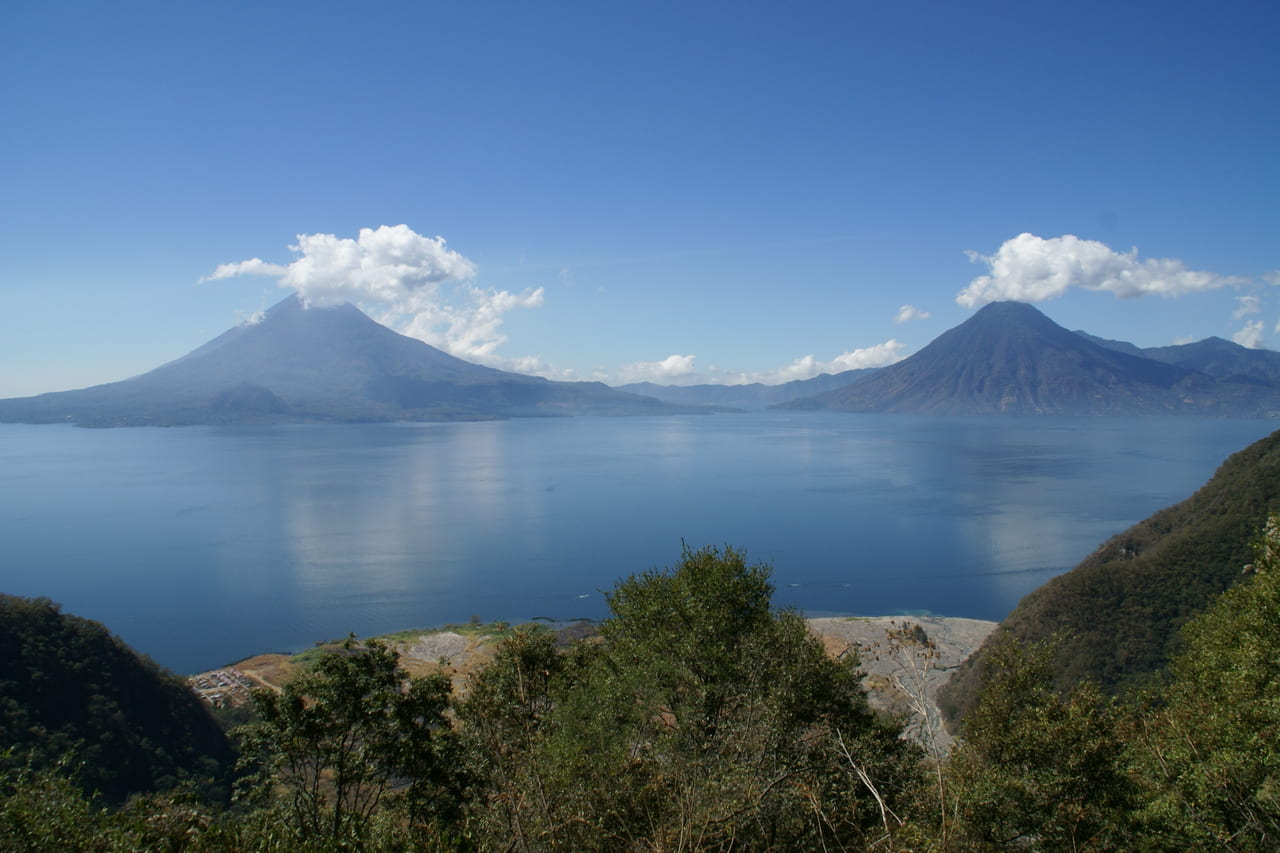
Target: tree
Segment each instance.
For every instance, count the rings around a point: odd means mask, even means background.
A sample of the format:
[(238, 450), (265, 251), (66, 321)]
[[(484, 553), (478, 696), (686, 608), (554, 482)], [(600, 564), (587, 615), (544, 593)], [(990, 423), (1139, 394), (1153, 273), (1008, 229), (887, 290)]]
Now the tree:
[(1148, 793), (1146, 814), (1162, 847), (1260, 851), (1280, 848), (1280, 654), (1280, 516), (1271, 515), (1256, 543), (1252, 577), (1222, 595), (1215, 604), (1183, 629), (1185, 648), (1172, 664), (1170, 682), (1161, 694), (1150, 698), (1148, 712), (1137, 721), (1133, 747), (1134, 766)]
[(0, 849), (20, 851), (88, 851), (107, 848), (101, 839), (108, 812), (103, 807), (93, 805), (72, 778), (74, 774), (61, 767), (36, 769), (11, 767), (0, 772)]
[(1008, 634), (989, 644), (976, 708), (964, 722), (962, 743), (949, 759), (948, 774), (956, 813), (950, 824), (959, 849), (1008, 849), (1038, 851), (1073, 851), (1125, 849), (1126, 817), (1133, 805), (1133, 789), (1125, 774), (1117, 712), (1091, 683), (1080, 684), (1065, 697), (1053, 688), (1053, 649), (1047, 642), (1028, 647)]
[(389, 795), (396, 794), (414, 821), (426, 820), (432, 810), (450, 806), (452, 781), (447, 763), (455, 739), (445, 715), (452, 687), (444, 674), (408, 680), (398, 664), (398, 654), (377, 640), (359, 646), (351, 636), (339, 648), (323, 651), (312, 670), (288, 682), (280, 694), (263, 690), (254, 695), (259, 719), (240, 729), (244, 767), (253, 771), (250, 789), (269, 800), (282, 799), (291, 825), (303, 839), (360, 839)]
[[(915, 779), (918, 754), (868, 708), (854, 660), (831, 660), (796, 611), (772, 609), (768, 566), (748, 565), (741, 551), (706, 548), (685, 551), (679, 565), (626, 578), (607, 596), (612, 616), (600, 626), (601, 642), (581, 644), (558, 664), (549, 664), (542, 648), (518, 669), (516, 649), (505, 660), (505, 718), (516, 736), (506, 742), (528, 744), (523, 766), (533, 768), (526, 794), (503, 799), (513, 810), (504, 837), (519, 839), (521, 849), (812, 849), (857, 845), (884, 832), (882, 804), (889, 808)], [(483, 724), (464, 713), (468, 728)], [(529, 677), (543, 671), (555, 673), (548, 679)]]
[(489, 838), (508, 838), (515, 850), (532, 850), (542, 845), (540, 841), (555, 823), (556, 801), (551, 797), (537, 758), (537, 744), (547, 719), (554, 706), (553, 685), (565, 669), (565, 659), (556, 648), (551, 632), (518, 630), (498, 645), (493, 661), (471, 679), (465, 700), (457, 706), (474, 798), (471, 813), (477, 834)]

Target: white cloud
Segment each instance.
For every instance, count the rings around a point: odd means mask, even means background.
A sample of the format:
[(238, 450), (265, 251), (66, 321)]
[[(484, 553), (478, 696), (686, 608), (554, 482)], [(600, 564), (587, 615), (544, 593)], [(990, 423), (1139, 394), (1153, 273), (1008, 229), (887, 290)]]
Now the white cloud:
[(807, 379), (825, 373), (833, 374), (852, 369), (886, 366), (902, 359), (903, 343), (892, 339), (883, 343), (842, 353), (829, 361), (820, 361), (812, 355), (806, 355), (780, 368), (761, 372), (739, 373), (726, 377), (726, 384), (742, 384), (758, 382), (766, 384), (778, 384), (800, 379)]
[(1236, 297), (1237, 307), (1233, 312), (1233, 318), (1238, 320), (1248, 315), (1259, 313), (1261, 310), (1259, 297), (1250, 295)]
[(363, 301), (387, 304), (395, 304), (416, 293), (433, 291), (438, 284), (450, 279), (468, 279), (474, 276), (475, 266), (458, 252), (446, 248), (442, 237), (426, 238), (403, 225), (383, 226), (376, 229), (363, 228), (356, 239), (339, 238), (331, 234), (297, 235), (298, 243), (290, 249), (299, 255), (279, 281), (282, 286), (292, 288), (310, 305), (333, 305), (348, 301)]
[(525, 374), (540, 376), (551, 380), (576, 382), (583, 381), (578, 371), (573, 368), (556, 368), (537, 356), (524, 356), (505, 360), (505, 369)]
[(220, 265), (201, 281), (224, 279), (244, 275), (263, 275), (276, 278), (281, 287), (292, 289), (308, 306), (330, 306), (352, 301), (386, 325), (463, 358), (495, 366), (510, 366), (516, 363), (495, 353), (507, 337), (499, 332), (505, 314), (513, 309), (539, 307), (543, 301), (543, 288), (529, 289), (518, 294), (481, 288), (467, 282), (475, 276), (475, 264), (446, 245), (443, 237), (426, 237), (404, 225), (361, 228), (355, 240), (330, 234), (300, 234), (290, 249), (297, 257), (285, 267), (256, 259)]
[(1246, 323), (1244, 327), (1238, 331), (1232, 336), (1232, 340), (1238, 344), (1251, 348), (1257, 348), (1261, 346), (1264, 326), (1264, 322), (1260, 320)]
[(986, 264), (991, 273), (974, 279), (956, 296), (956, 302), (964, 307), (975, 308), (993, 301), (1012, 300), (1035, 303), (1059, 297), (1071, 288), (1110, 292), (1119, 298), (1134, 298), (1150, 295), (1174, 296), (1247, 283), (1244, 279), (1187, 269), (1180, 260), (1162, 258), (1139, 260), (1136, 247), (1125, 253), (1117, 253), (1101, 242), (1086, 240), (1070, 235), (1045, 239), (1028, 233), (1024, 233), (1003, 243), (994, 256), (984, 256), (972, 251), (966, 253), (972, 262)]
[(533, 308), (543, 305), (544, 289), (538, 288), (515, 294), (467, 285), (459, 290), (450, 301), (441, 300), (439, 292), (416, 294), (398, 304), (390, 306), (377, 319), (411, 337), (417, 338), (461, 357), (486, 364), (510, 367), (518, 360), (508, 360), (498, 355), (495, 350), (508, 339), (499, 330), (506, 313), (516, 308)]
[(1274, 286), (1280, 286), (1280, 270), (1274, 270), (1267, 273), (1262, 276), (1263, 281)]
[(913, 305), (907, 304), (901, 306), (894, 318), (894, 322), (899, 324), (918, 319), (927, 319), (931, 317), (931, 313), (920, 309)]
[(673, 385), (712, 384), (735, 385), (757, 383), (772, 385), (799, 379), (807, 379), (825, 373), (837, 373), (852, 369), (883, 366), (901, 360), (904, 345), (896, 340), (889, 340), (884, 343), (843, 353), (828, 361), (820, 361), (812, 355), (803, 356), (780, 368), (754, 372), (735, 372), (711, 365), (704, 373), (695, 369), (695, 355), (671, 355), (661, 361), (632, 363), (619, 368), (612, 377), (599, 373), (594, 377), (616, 385), (644, 381)]
[(268, 263), (258, 258), (253, 258), (242, 262), (220, 264), (210, 275), (199, 278), (199, 283), (246, 275), (263, 275), (277, 277), (284, 276), (288, 271), (286, 267)]
[(672, 380), (687, 379), (696, 375), (694, 364), (696, 356), (673, 354), (658, 362), (639, 362), (626, 365), (618, 370), (618, 382), (623, 383), (650, 381), (669, 385)]

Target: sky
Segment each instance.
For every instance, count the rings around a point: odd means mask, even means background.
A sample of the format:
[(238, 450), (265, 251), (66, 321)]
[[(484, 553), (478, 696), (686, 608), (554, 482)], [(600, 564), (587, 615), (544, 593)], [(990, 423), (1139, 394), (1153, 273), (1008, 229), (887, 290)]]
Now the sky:
[(392, 327), (473, 361), (563, 379), (673, 383), (781, 381), (905, 358), (994, 299), (1031, 301), (1061, 326), (1152, 347), (1216, 336), (1280, 348), (1280, 4), (1269, 2), (884, 3), (446, 2), (68, 2), (10, 3), (0, 19), (0, 398), (82, 387), (135, 375), (174, 359), (295, 292), (314, 306), (349, 300)]

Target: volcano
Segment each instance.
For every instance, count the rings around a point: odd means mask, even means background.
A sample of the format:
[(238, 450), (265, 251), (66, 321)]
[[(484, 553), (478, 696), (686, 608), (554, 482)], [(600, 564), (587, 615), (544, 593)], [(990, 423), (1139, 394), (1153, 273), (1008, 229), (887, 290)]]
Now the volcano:
[(1214, 377), (1197, 370), (1100, 345), (1084, 335), (1064, 329), (1031, 305), (1014, 302), (991, 303), (908, 358), (838, 389), (794, 400), (777, 408), (944, 415), (1188, 415), (1264, 417), (1280, 412), (1280, 384), (1249, 377)]
[(84, 426), (112, 426), (319, 422), (435, 421), (580, 415), (667, 414), (708, 409), (670, 404), (649, 397), (617, 391), (601, 383), (553, 381), (470, 363), (378, 324), (351, 304), (329, 307), (309, 307), (294, 295), (269, 309), (260, 322), (236, 326), (183, 357), (139, 376), (84, 389), (0, 400), (0, 421), (35, 423), (68, 422)]

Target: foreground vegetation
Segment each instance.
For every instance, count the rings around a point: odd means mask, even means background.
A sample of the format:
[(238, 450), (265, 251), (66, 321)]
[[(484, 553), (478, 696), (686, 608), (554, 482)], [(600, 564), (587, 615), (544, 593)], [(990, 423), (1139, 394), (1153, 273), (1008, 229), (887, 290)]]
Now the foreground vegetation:
[[(442, 675), (408, 679), (389, 646), (349, 641), (322, 654), (281, 692), (258, 694), (254, 721), (235, 730), (240, 772), (234, 800), (220, 803), (194, 772), (166, 791), (140, 794), (122, 804), (95, 796), (83, 770), (92, 751), (10, 750), (0, 806), (0, 848), (15, 850), (935, 850), (1273, 850), (1280, 839), (1280, 523), (1274, 518), (1258, 540), (1254, 573), (1186, 627), (1185, 646), (1159, 686), (1117, 702), (1089, 682), (1056, 689), (1052, 644), (1024, 644), (1011, 637), (991, 649), (974, 711), (963, 721), (961, 745), (949, 755), (901, 738), (903, 721), (881, 718), (868, 707), (854, 660), (828, 658), (796, 612), (772, 608), (769, 572), (732, 549), (687, 551), (673, 569), (632, 576), (609, 594), (610, 615), (597, 638), (559, 647), (549, 630), (515, 630), (459, 696)], [(905, 631), (899, 642), (927, 666), (929, 638)]]

